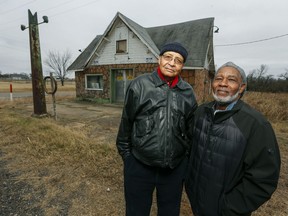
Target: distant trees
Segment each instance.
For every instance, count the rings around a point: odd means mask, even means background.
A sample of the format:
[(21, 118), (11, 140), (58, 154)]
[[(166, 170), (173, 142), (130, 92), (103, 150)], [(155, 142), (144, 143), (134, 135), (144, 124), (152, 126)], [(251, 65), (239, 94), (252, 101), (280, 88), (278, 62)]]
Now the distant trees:
[(2, 74), (1, 70), (0, 72), (0, 79), (7, 80), (28, 80), (30, 79), (29, 75), (28, 75), (25, 73), (16, 73), (6, 74)]
[(248, 85), (247, 88), (248, 91), (271, 92), (288, 92), (288, 69), (285, 69), (287, 73), (284, 73), (278, 76), (278, 79), (276, 79), (271, 75), (267, 74), (268, 68), (268, 66), (263, 64), (257, 69), (252, 70), (248, 75), (247, 78)]
[(44, 61), (44, 64), (50, 69), (52, 69), (51, 73), (52, 72), (54, 72), (56, 74), (56, 78), (60, 79), (62, 86), (64, 85), (64, 81), (67, 77), (69, 73), (67, 70), (68, 66), (70, 65), (72, 56), (70, 51), (66, 50), (66, 51), (62, 53), (55, 51), (49, 51), (48, 56)]

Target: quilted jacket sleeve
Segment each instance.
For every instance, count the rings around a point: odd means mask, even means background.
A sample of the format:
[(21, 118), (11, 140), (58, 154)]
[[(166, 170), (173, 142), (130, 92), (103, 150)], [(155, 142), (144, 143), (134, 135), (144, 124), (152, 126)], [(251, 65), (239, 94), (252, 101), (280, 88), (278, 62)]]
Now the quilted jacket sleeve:
[(256, 126), (254, 131), (248, 139), (246, 155), (243, 162), (244, 176), (240, 177), (235, 185), (224, 195), (224, 199), (222, 215), (228, 216), (241, 215), (250, 215), (250, 213), (260, 207), (264, 202), (268, 201), (275, 190), (276, 190), (280, 171), (280, 154), (276, 138), (273, 130), (269, 122), (265, 122)]

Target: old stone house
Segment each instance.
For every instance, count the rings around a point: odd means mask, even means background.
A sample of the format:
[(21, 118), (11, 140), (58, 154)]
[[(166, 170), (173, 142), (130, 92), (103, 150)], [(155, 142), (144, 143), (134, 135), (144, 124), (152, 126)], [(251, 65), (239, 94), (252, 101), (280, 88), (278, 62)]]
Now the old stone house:
[(98, 99), (113, 103), (119, 103), (123, 102), (126, 88), (130, 81), (136, 77), (144, 73), (150, 73), (156, 69), (158, 65), (158, 59), (161, 47), (166, 43), (174, 41), (182, 43), (187, 49), (189, 54), (184, 66), (181, 77), (193, 86), (196, 95), (199, 102), (205, 99), (210, 91), (210, 83), (215, 71), (213, 47), (213, 36), (214, 18), (207, 18), (162, 26), (145, 28), (118, 12), (102, 35), (97, 35), (94, 39), (67, 69), (75, 72), (76, 94), (76, 98), (85, 98)]

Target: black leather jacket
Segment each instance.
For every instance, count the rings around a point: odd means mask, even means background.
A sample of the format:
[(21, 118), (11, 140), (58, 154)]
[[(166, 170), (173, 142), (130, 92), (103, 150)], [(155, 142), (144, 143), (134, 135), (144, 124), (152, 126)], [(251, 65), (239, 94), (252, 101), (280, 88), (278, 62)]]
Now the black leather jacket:
[(152, 72), (154, 73), (141, 75), (133, 80), (130, 84), (126, 93), (123, 112), (116, 143), (119, 152), (123, 159), (124, 159), (132, 153), (135, 157), (143, 163), (151, 166), (162, 167), (168, 167), (172, 168), (176, 167), (190, 150), (187, 133), (189, 124), (188, 122), (192, 120), (194, 111), (197, 106), (197, 104), (192, 87), (179, 77), (179, 81), (175, 87), (171, 88), (158, 76), (157, 72)]

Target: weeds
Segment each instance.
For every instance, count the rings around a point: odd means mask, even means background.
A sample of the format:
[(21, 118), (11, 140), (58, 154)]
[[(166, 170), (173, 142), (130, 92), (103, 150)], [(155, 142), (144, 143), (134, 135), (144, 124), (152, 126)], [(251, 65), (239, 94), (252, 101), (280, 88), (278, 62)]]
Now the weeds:
[[(123, 189), (122, 160), (118, 154), (114, 143), (121, 111), (113, 117), (111, 112), (106, 111), (107, 107), (94, 103), (90, 109), (93, 115), (86, 117), (69, 107), (70, 111), (66, 108), (63, 113), (73, 113), (66, 116), (62, 115), (58, 122), (49, 117), (40, 119), (31, 117), (32, 99), (19, 99), (12, 102), (2, 102), (0, 108), (0, 148), (2, 153), (1, 160), (10, 161), (7, 165), (10, 172), (17, 173), (17, 182), (24, 181), (34, 186), (34, 192), (26, 195), (25, 199), (29, 200), (36, 195), (39, 197), (36, 206), (44, 209), (45, 215), (59, 215), (63, 214), (76, 215), (124, 215), (124, 200)], [(253, 93), (249, 92), (242, 98), (253, 107), (266, 115), (272, 122), (276, 132), (281, 152), (282, 162), (281, 175), (278, 188), (269, 201), (253, 214), (253, 216), (288, 215), (288, 195), (287, 191), (288, 185), (287, 175), (288, 153), (288, 146), (287, 99), (288, 94)], [(181, 216), (191, 215), (190, 205), (184, 192), (181, 208)], [(85, 109), (86, 104), (79, 104), (79, 110)], [(156, 211), (154, 202), (152, 212), (153, 216)], [(74, 101), (74, 99), (63, 98), (65, 100)]]

